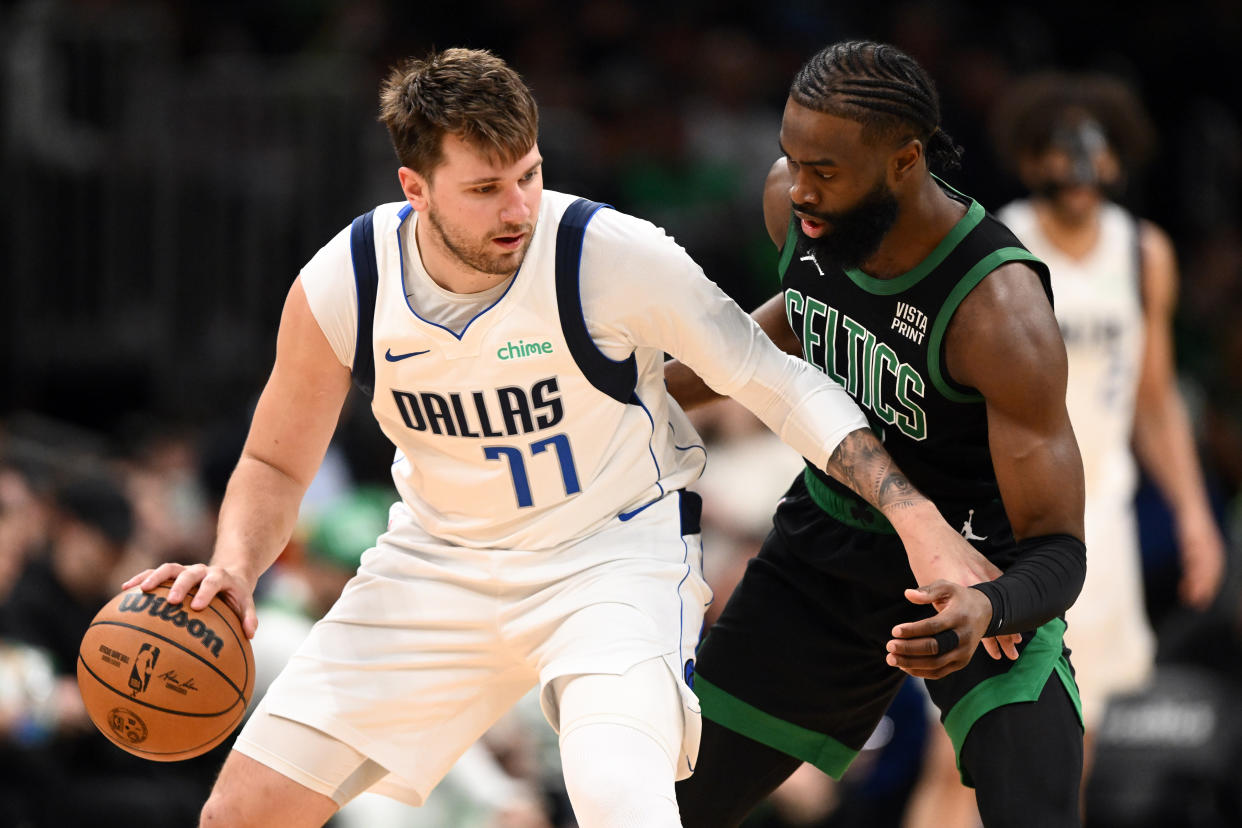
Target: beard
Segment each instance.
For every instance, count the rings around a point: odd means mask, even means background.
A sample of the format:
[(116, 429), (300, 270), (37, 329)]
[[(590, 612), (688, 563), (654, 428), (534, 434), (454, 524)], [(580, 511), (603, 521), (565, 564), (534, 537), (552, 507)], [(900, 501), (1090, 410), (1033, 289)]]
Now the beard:
[(794, 208), (800, 212), (829, 223), (828, 231), (819, 238), (809, 238), (799, 229), (807, 249), (814, 253), (818, 261), (829, 262), (844, 269), (856, 269), (877, 251), (881, 242), (898, 218), (899, 207), (896, 197), (882, 178), (853, 208), (835, 212), (817, 211), (795, 203)]
[[(462, 263), (473, 269), (487, 274), (505, 276), (513, 274), (522, 262), (532, 239), (532, 224), (507, 225), (477, 241), (470, 240), (462, 233), (442, 222), (436, 210), (432, 207), (427, 214), (428, 221), (445, 248)], [(523, 233), (527, 234), (521, 247), (512, 251), (497, 251), (493, 249), (491, 239), (506, 235), (516, 236)]]

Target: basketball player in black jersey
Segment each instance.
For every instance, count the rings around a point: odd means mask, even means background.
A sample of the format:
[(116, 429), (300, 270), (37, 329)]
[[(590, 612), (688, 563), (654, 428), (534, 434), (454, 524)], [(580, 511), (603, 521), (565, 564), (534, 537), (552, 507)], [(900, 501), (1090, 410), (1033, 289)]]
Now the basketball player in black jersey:
[[(1085, 573), (1083, 469), (1065, 406), (1066, 354), (1053, 312), (1047, 268), (981, 206), (930, 174), (928, 162), (955, 165), (961, 151), (940, 127), (938, 98), (931, 80), (916, 62), (890, 45), (847, 41), (826, 48), (805, 64), (794, 79), (780, 128), (782, 157), (769, 171), (764, 196), (766, 228), (780, 251), (781, 293), (753, 314), (771, 338), (841, 382), (860, 404), (898, 466), (1003, 574), (984, 583), (940, 559), (929, 560), (903, 548), (885, 518), (836, 482), (808, 467), (777, 506), (773, 529), (699, 650), (694, 683), (704, 711), (704, 735), (694, 776), (677, 786), (684, 826), (710, 828), (734, 825), (805, 760), (838, 778), (860, 750), (907, 675), (923, 677), (956, 751), (963, 781), (974, 787), (986, 826), (1077, 826), (1082, 734), (1076, 687), (1063, 643), (1064, 613), (1078, 595)], [(669, 366), (669, 389), (685, 408), (713, 398), (711, 393), (680, 365)]]

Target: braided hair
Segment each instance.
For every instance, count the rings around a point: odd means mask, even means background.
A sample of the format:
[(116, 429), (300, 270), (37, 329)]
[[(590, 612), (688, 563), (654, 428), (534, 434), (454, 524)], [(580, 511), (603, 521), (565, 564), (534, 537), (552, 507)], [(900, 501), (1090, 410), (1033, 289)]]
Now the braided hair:
[(945, 170), (959, 167), (963, 151), (941, 127), (939, 97), (933, 81), (916, 61), (894, 46), (867, 41), (844, 41), (824, 48), (803, 65), (792, 82), (790, 96), (797, 104), (819, 112), (860, 122), (865, 140), (894, 139), (904, 141), (916, 138), (922, 142), (930, 166)]

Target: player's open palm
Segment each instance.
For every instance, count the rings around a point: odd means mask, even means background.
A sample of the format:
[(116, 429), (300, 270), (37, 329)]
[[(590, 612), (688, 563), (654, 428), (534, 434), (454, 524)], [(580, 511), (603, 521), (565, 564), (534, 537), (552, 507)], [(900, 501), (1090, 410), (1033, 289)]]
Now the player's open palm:
[(166, 600), (172, 604), (180, 603), (191, 590), (197, 590), (190, 604), (192, 609), (203, 610), (217, 594), (230, 606), (242, 621), (243, 630), (248, 638), (253, 638), (257, 628), (257, 616), (253, 599), (253, 584), (223, 567), (199, 563), (187, 566), (178, 563), (168, 562), (136, 574), (122, 584), (122, 590), (137, 586), (144, 591), (150, 591), (162, 584), (172, 581)]
[(937, 609), (937, 614), (921, 620), (895, 626), (887, 646), (887, 663), (915, 677), (938, 679), (963, 667), (971, 660), (991, 618), (991, 602), (982, 592), (944, 579), (905, 592), (905, 597), (914, 604), (931, 605)]

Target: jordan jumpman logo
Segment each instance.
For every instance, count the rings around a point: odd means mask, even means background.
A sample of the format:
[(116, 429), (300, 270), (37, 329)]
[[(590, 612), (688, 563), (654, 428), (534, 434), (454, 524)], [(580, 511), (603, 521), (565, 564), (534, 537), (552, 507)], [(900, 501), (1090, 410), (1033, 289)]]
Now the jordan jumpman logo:
[(986, 540), (988, 536), (979, 536), (974, 533), (972, 524), (974, 509), (968, 510), (968, 517), (961, 530), (963, 537), (968, 540)]
[(810, 252), (806, 255), (800, 257), (799, 261), (809, 261), (814, 265), (820, 276), (825, 276), (824, 272), (820, 266), (813, 252)]

